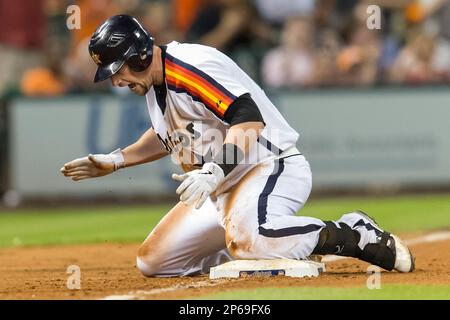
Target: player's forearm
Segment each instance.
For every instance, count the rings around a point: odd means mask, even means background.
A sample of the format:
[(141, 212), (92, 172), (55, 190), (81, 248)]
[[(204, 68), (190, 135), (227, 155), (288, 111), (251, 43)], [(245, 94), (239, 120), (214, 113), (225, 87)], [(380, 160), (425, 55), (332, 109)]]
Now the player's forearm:
[(215, 156), (214, 161), (223, 171), (225, 177), (239, 164), (240, 164), (253, 145), (257, 141), (261, 131), (264, 127), (264, 122), (245, 122), (232, 126), (229, 130), (225, 138), (222, 150)]
[(230, 143), (235, 145), (242, 150), (244, 154), (248, 153), (251, 147), (257, 140), (261, 132), (264, 127), (264, 123), (260, 122), (245, 122), (233, 126), (229, 129), (225, 138), (224, 144)]
[[(197, 170), (193, 170), (182, 175), (174, 174), (171, 178), (182, 183), (175, 192), (180, 196), (180, 200), (189, 206), (195, 203), (195, 208), (199, 210), (211, 193), (216, 191), (218, 187), (236, 166), (241, 163), (245, 155), (244, 151), (248, 152), (254, 143), (256, 143), (261, 131), (264, 127), (264, 123), (257, 121), (251, 121), (241, 123), (230, 127), (225, 139), (222, 150), (215, 156), (214, 161), (203, 164), (202, 168)], [(242, 146), (239, 149), (238, 145)]]
[(160, 142), (157, 136), (155, 131), (151, 128), (142, 135), (138, 141), (122, 150), (125, 162), (125, 167), (129, 167), (137, 165), (154, 161), (159, 159), (167, 155), (168, 153), (164, 148)]
[(256, 143), (261, 132), (265, 125), (263, 117), (251, 95), (247, 93), (239, 97), (230, 105), (225, 114), (224, 120), (231, 125), (225, 138), (222, 150), (215, 156), (215, 162), (221, 167), (224, 172), (225, 176), (233, 170), (242, 160), (249, 151), (255, 142)]

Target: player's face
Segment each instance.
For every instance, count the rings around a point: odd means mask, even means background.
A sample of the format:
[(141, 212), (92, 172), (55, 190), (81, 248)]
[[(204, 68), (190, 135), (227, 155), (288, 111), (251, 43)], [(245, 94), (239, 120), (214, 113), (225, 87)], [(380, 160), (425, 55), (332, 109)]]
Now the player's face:
[(145, 72), (134, 72), (130, 69), (128, 65), (125, 64), (118, 72), (111, 77), (111, 81), (113, 86), (122, 87), (128, 86), (131, 91), (138, 95), (143, 96), (145, 95), (153, 84), (151, 78), (152, 77), (147, 77)]

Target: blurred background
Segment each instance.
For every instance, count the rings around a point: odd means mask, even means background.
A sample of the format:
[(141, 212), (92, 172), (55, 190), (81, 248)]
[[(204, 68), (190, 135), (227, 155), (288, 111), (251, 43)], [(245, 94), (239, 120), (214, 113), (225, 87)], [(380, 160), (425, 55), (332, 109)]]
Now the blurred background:
[[(174, 198), (174, 185), (169, 174), (178, 170), (169, 159), (127, 170), (97, 180), (74, 183), (60, 175), (59, 169), (65, 162), (90, 153), (106, 153), (131, 143), (151, 125), (146, 108), (145, 99), (133, 96), (127, 88), (114, 89), (108, 81), (95, 85), (92, 81), (96, 68), (88, 53), (87, 46), (91, 35), (99, 24), (112, 15), (124, 13), (136, 16), (155, 38), (158, 45), (174, 41), (200, 43), (216, 47), (231, 57), (256, 81), (262, 86), (293, 127), (300, 132), (299, 147), (310, 161), (313, 171), (314, 195), (376, 193), (394, 193), (408, 191), (450, 191), (450, 156), (449, 129), (450, 108), (450, 0), (160, 0), (14, 0), (0, 0), (0, 197), (2, 206), (13, 207), (23, 204), (72, 202), (85, 203), (141, 201), (163, 202)], [(367, 24), (369, 4), (381, 7), (381, 29), (369, 30)], [(81, 28), (69, 31), (67, 7), (74, 4), (80, 7)]]

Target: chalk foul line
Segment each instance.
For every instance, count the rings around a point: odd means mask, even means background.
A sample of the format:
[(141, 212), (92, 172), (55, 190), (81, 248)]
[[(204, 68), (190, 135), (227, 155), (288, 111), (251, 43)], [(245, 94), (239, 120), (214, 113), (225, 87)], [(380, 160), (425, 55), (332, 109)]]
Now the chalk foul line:
[(179, 284), (168, 287), (162, 288), (157, 288), (149, 290), (140, 290), (132, 291), (125, 295), (112, 295), (104, 297), (103, 300), (131, 300), (140, 299), (154, 295), (164, 293), (171, 292), (179, 290), (194, 288), (214, 287), (223, 283), (227, 281), (223, 279), (218, 279), (220, 280), (200, 281), (195, 283), (187, 284), (183, 285)]
[[(129, 300), (144, 299), (158, 294), (193, 288), (198, 288), (213, 287), (221, 284), (228, 281), (225, 279), (215, 280), (201, 281), (194, 283), (182, 285), (174, 285), (169, 287), (161, 288), (157, 288), (149, 290), (141, 290), (131, 291), (127, 294), (123, 295), (110, 295), (103, 298), (103, 300)], [(409, 246), (413, 246), (419, 244), (429, 243), (450, 240), (450, 231), (438, 231), (415, 238), (403, 241)], [(322, 259), (322, 262), (331, 262), (340, 260), (348, 258), (346, 257), (334, 256), (327, 256)]]

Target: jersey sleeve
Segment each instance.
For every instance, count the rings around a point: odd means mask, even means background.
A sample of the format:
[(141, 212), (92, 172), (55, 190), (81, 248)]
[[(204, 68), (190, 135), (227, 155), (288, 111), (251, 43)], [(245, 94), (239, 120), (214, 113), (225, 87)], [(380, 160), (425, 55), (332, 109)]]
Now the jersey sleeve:
[(234, 78), (227, 63), (235, 63), (219, 51), (215, 49), (203, 46), (185, 45), (184, 51), (178, 50), (172, 53), (167, 51), (165, 61), (166, 81), (169, 89), (181, 93), (186, 93), (191, 96), (193, 100), (201, 103), (223, 121), (225, 118), (225, 114), (232, 103), (239, 97), (250, 92)]

